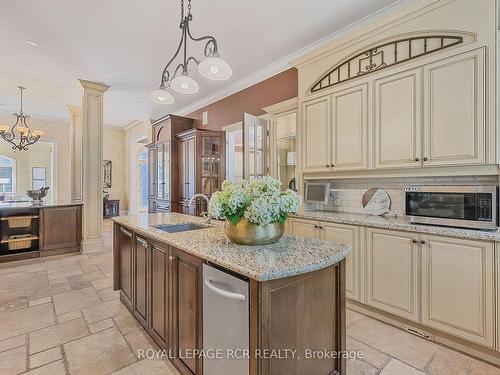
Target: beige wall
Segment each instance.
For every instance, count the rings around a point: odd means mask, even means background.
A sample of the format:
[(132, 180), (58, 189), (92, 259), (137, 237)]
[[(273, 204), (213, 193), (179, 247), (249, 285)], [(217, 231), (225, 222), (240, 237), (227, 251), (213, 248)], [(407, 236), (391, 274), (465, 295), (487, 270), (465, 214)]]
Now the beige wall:
[(46, 169), (46, 186), (50, 187), (48, 197), (54, 197), (54, 186), (52, 180), (52, 165), (53, 147), (52, 143), (39, 141), (38, 143), (31, 145), (27, 151), (13, 150), (10, 144), (6, 142), (0, 142), (0, 154), (11, 158), (15, 160), (15, 184), (13, 188), (14, 192), (18, 194), (26, 195), (26, 190), (32, 190), (32, 167), (42, 167)]
[(112, 179), (111, 188), (103, 189), (110, 194), (110, 199), (120, 199), (120, 210), (127, 210), (128, 203), (126, 199), (125, 190), (125, 177), (126, 173), (125, 166), (125, 131), (121, 128), (111, 127), (105, 126), (103, 134), (103, 160), (112, 160)]
[(147, 137), (149, 144), (151, 135), (149, 134), (151, 126), (149, 121), (145, 122), (139, 122), (127, 128), (125, 133), (126, 161), (125, 195), (125, 199), (127, 203), (127, 210), (132, 214), (136, 213), (137, 202), (136, 201), (137, 179), (137, 156), (145, 145), (142, 143), (138, 143), (138, 140), (143, 139)]
[[(71, 199), (71, 162), (69, 146), (70, 129), (68, 120), (30, 118), (28, 121), (29, 126), (33, 129), (45, 130), (45, 133), (40, 142), (50, 142), (54, 147), (54, 169), (55, 185), (52, 189), (58, 199)], [(125, 134), (124, 129), (104, 126), (104, 160), (112, 160), (113, 169), (112, 172), (112, 188), (108, 189), (111, 198), (121, 199), (122, 203), (122, 209), (126, 209), (127, 205), (125, 190)], [(8, 113), (0, 112), (0, 123), (12, 125), (12, 114)], [(9, 147), (7, 143), (0, 139), (0, 154)], [(34, 157), (32, 153), (36, 150), (34, 146), (29, 158), (33, 160), (40, 157), (43, 153)], [(22, 175), (26, 173), (18, 168), (17, 174), (21, 173), (21, 181), (27, 179)], [(27, 166), (29, 174), (31, 172), (31, 168)], [(27, 185), (23, 182), (22, 189)], [(23, 153), (18, 150), (17, 155)], [(13, 157), (9, 153), (7, 156)]]

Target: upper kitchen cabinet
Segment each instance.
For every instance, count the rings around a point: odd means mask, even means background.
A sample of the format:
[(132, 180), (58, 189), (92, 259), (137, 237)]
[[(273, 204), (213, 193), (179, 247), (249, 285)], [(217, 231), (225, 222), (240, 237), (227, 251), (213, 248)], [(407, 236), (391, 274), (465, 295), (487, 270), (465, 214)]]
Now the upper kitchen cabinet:
[(374, 134), (375, 168), (405, 168), (422, 167), (422, 150), (421, 141), (422, 133), (421, 112), (422, 108), (421, 101), (421, 69), (415, 69), (375, 80), (374, 85), (374, 117)]
[(368, 168), (368, 84), (362, 84), (344, 90), (333, 93), (331, 97), (331, 106), (332, 110), (331, 121), (331, 139), (330, 152), (331, 156), (328, 163), (333, 171), (362, 170)]
[(330, 171), (331, 148), (330, 146), (331, 120), (331, 97), (328, 95), (319, 98), (304, 102), (302, 108), (302, 112), (303, 120), (302, 124), (303, 132), (303, 141), (304, 159), (303, 172), (326, 172)]
[(424, 66), (424, 166), (446, 165), (477, 164), (485, 164), (485, 133), (486, 129), (484, 87), (485, 82), (484, 61), (484, 47), (428, 65)]
[(270, 126), (270, 146), (269, 150), (270, 158), (270, 169), (269, 174), (282, 182), (282, 189), (288, 189), (297, 190), (297, 185), (296, 181), (297, 175), (296, 171), (297, 167), (296, 163), (297, 139), (297, 122), (298, 102), (297, 97), (265, 108), (262, 108), (271, 116), (269, 120)]
[(301, 119), (298, 129), (300, 148), (300, 167), (306, 178), (329, 177), (366, 176), (366, 171), (373, 170), (404, 174), (423, 174), (419, 169), (433, 167), (424, 174), (450, 172), (436, 167), (461, 167), (465, 173), (490, 171), (485, 165), (496, 165), (495, 91), (493, 66), (496, 46), (482, 44), (469, 32), (436, 32), (431, 29), (392, 35), (387, 31), (383, 39), (373, 37), (369, 43), (360, 48), (358, 43), (342, 43), (338, 50), (334, 48), (298, 62), (299, 78), (299, 104)]

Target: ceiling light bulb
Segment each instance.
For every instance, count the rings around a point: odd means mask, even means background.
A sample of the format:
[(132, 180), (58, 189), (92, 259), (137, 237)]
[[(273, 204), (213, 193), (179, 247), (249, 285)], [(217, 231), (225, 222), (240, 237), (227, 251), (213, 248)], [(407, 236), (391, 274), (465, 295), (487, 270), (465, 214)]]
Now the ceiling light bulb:
[(183, 74), (172, 79), (170, 83), (170, 87), (175, 91), (182, 94), (196, 94), (199, 90), (199, 84), (192, 78), (187, 75)]
[(174, 103), (174, 97), (167, 91), (163, 89), (159, 89), (152, 91), (149, 95), (149, 100), (154, 103), (157, 104), (170, 104)]
[(225, 80), (229, 79), (232, 75), (232, 69), (228, 63), (224, 60), (219, 57), (209, 57), (201, 62), (198, 66), (199, 73), (204, 77), (208, 79), (215, 80)]

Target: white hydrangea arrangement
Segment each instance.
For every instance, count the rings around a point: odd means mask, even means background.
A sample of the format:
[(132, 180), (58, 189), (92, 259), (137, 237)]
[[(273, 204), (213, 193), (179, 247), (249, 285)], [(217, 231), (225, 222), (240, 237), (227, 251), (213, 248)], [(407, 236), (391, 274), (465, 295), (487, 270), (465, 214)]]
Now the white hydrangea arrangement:
[(224, 181), (222, 184), (222, 190), (213, 194), (210, 200), (209, 209), (210, 215), (215, 218), (225, 220), (230, 220), (232, 224), (236, 225), (241, 218), (245, 218), (250, 222), (259, 225), (263, 225), (276, 222), (284, 223), (289, 215), (298, 212), (302, 199), (298, 194), (291, 190), (281, 191), (281, 181), (269, 177), (263, 177), (252, 181), (244, 180), (240, 180), (234, 183), (230, 181)]

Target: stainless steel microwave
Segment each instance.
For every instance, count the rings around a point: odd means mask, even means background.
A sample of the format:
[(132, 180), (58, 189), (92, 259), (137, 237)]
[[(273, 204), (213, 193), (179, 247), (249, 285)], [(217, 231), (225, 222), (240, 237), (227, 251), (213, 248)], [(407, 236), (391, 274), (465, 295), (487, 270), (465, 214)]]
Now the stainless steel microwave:
[(405, 214), (411, 223), (416, 223), (469, 228), (473, 229), (494, 230), (497, 228), (497, 218), (498, 214), (497, 203), (498, 189), (494, 186), (407, 186), (405, 189)]

